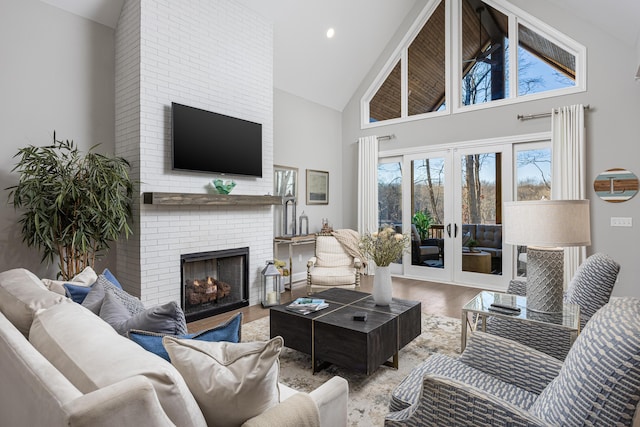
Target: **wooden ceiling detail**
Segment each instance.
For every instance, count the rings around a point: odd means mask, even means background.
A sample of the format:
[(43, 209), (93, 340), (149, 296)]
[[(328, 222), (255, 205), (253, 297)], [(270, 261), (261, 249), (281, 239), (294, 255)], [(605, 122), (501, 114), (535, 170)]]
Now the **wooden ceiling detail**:
[(557, 70), (563, 73), (570, 78), (575, 80), (575, 56), (561, 48), (552, 42), (535, 32), (525, 26), (520, 24), (518, 38), (521, 46)]
[(421, 114), (437, 110), (443, 102), (443, 95), (445, 91), (445, 38), (433, 35), (445, 35), (445, 2), (441, 2), (422, 29), (408, 48), (408, 115), (414, 115)]
[(401, 117), (401, 65), (399, 60), (398, 62), (373, 98), (370, 103), (370, 121), (374, 122), (392, 119)]

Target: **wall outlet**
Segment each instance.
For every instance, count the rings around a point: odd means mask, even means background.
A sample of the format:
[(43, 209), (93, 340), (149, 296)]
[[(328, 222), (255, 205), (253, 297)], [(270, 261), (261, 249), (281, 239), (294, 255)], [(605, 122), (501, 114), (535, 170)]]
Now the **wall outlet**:
[(302, 262), (302, 254), (299, 254), (299, 258), (298, 261), (301, 262)]
[(610, 220), (610, 226), (615, 227), (632, 227), (632, 218), (630, 217), (611, 217)]

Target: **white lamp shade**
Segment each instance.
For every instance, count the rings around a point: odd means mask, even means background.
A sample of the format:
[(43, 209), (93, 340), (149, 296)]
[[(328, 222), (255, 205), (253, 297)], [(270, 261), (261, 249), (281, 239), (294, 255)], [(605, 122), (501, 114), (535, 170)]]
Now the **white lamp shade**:
[(590, 223), (589, 200), (542, 200), (538, 201), (505, 202), (503, 213), (503, 232), (505, 244), (545, 247), (558, 247), (587, 246), (591, 244), (590, 237)]

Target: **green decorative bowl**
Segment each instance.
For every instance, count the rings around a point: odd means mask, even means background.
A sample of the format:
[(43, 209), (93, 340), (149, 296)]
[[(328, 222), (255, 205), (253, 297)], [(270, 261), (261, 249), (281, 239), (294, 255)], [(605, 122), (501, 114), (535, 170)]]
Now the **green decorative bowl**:
[(228, 195), (233, 189), (236, 185), (236, 183), (232, 180), (222, 181), (224, 180), (218, 179), (213, 180), (213, 184), (219, 194), (221, 194)]

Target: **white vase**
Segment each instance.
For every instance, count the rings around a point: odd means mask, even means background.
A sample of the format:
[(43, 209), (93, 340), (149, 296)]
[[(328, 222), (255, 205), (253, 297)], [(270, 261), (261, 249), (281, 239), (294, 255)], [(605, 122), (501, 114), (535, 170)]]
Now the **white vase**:
[(388, 306), (392, 299), (392, 285), (390, 271), (390, 266), (377, 266), (375, 271), (373, 287), (373, 293), (372, 293), (375, 304), (379, 306)]

